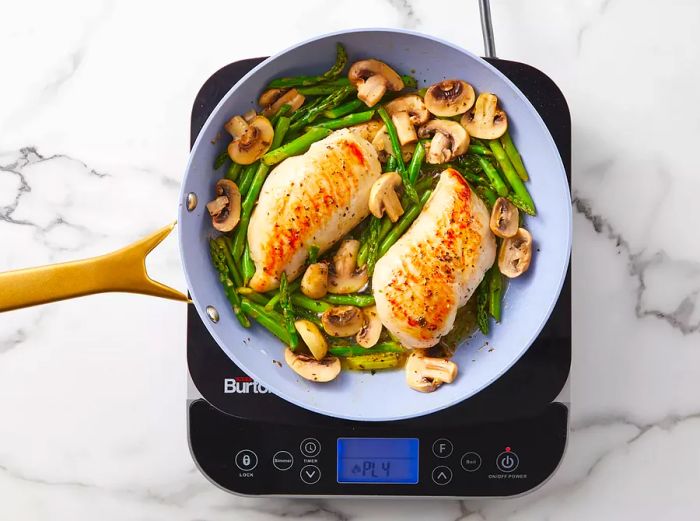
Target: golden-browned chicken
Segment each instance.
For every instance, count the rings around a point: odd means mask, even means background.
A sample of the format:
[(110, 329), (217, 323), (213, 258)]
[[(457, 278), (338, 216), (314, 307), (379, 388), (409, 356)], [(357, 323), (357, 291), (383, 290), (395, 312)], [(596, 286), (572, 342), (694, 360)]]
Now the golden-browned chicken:
[(442, 172), (437, 186), (418, 217), (409, 229), (376, 264), (372, 281), (372, 285), (378, 313), (384, 326), (406, 346), (412, 348), (427, 348), (438, 343), (439, 339), (452, 329), (458, 308), (466, 303), (494, 261), (496, 250), (495, 239), (489, 227), (489, 211), (458, 172), (449, 168)]
[(257, 269), (249, 284), (256, 291), (265, 292), (278, 287), (282, 271), (291, 280), (300, 274), (311, 246), (318, 246), (321, 253), (327, 250), (369, 214), (368, 201), (371, 186), (382, 172), (376, 151), (368, 141), (347, 130), (340, 130), (313, 145), (304, 155), (287, 158), (270, 173), (262, 188), (257, 205), (251, 217), (248, 233), (251, 257)]

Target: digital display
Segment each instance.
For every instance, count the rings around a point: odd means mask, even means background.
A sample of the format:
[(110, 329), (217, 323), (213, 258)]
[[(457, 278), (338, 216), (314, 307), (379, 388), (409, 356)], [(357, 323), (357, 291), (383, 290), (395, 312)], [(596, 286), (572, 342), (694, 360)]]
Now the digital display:
[(419, 442), (418, 438), (338, 438), (337, 443), (337, 482), (342, 483), (374, 483), (397, 484), (418, 484)]

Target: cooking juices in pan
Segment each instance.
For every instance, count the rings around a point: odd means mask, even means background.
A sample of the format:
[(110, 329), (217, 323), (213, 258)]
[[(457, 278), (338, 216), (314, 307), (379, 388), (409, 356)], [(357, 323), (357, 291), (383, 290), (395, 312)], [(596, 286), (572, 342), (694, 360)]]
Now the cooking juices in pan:
[(231, 117), (224, 129), (232, 138), (217, 158), (213, 170), (223, 174), (207, 207), (216, 233), (210, 242), (212, 260), (232, 309), (242, 327), (264, 326), (285, 344), (285, 363), (303, 378), (320, 383), (334, 380), (344, 369), (376, 372), (404, 367), (408, 386), (427, 393), (453, 381), (459, 368), (449, 359), (461, 342), (477, 329), (487, 335), (493, 322), (501, 323), (505, 281), (528, 270), (532, 253), (532, 239), (525, 226), (525, 215), (536, 216), (535, 205), (525, 185), (529, 175), (508, 131), (508, 119), (493, 93), (475, 91), (467, 78), (446, 80), (419, 90), (415, 79), (374, 58), (349, 63), (344, 47), (338, 43), (335, 64), (320, 75), (276, 78), (263, 89), (258, 100), (259, 109)]

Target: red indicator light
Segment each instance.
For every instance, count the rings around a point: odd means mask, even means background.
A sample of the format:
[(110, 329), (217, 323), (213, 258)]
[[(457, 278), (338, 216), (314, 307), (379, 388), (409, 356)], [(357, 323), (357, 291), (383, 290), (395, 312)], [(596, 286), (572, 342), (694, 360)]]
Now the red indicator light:
[(511, 447), (506, 447), (505, 450), (507, 452), (511, 452)]

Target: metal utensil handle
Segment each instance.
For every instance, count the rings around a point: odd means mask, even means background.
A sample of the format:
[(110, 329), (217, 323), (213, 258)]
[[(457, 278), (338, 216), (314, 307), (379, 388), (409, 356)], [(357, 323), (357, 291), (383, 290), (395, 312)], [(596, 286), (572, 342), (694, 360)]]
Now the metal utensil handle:
[(490, 4), (490, 0), (479, 0), (479, 6), (483, 39), (484, 41), (484, 52), (486, 57), (491, 58), (495, 58), (496, 56), (495, 43), (492, 22)]
[(182, 301), (189, 301), (188, 297), (180, 292), (151, 279), (146, 272), (145, 259), (149, 252), (163, 240), (174, 227), (174, 223), (122, 249), (99, 257), (64, 263), (0, 273), (0, 312), (102, 292), (125, 292), (138, 293)]

